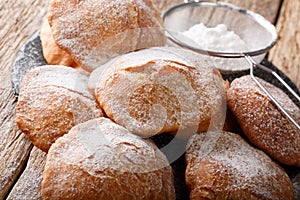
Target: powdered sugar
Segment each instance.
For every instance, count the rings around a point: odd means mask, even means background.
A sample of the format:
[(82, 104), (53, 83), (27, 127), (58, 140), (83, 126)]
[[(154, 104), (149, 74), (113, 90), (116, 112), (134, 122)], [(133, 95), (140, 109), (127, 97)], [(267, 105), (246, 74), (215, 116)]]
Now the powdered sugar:
[(136, 1), (131, 0), (97, 1), (93, 1), (87, 0), (74, 3), (67, 1), (52, 0), (50, 3), (48, 19), (53, 31), (53, 36), (58, 45), (69, 52), (74, 59), (81, 63), (84, 68), (90, 71), (94, 70), (102, 64), (106, 62), (111, 58), (124, 53), (147, 47), (164, 45), (165, 41), (164, 32), (161, 30), (162, 26), (162, 22), (151, 3), (140, 0)]
[(211, 27), (207, 27), (202, 23), (195, 25), (191, 27), (186, 31), (182, 33), (185, 36), (196, 42), (196, 43), (199, 47), (200, 48), (206, 50), (220, 52), (244, 52), (249, 51), (248, 45), (236, 34), (232, 31), (229, 31), (226, 25), (224, 24), (219, 24), (215, 27), (209, 28)]
[[(227, 93), (228, 101), (228, 105), (235, 115), (239, 123), (247, 136), (251, 141), (253, 143), (266, 152), (272, 157), (284, 164), (300, 166), (300, 135), (299, 131), (281, 112), (261, 90), (251, 78), (250, 76), (244, 76), (244, 77), (234, 80), (230, 88)], [(284, 92), (260, 79), (259, 80), (291, 115), (299, 124), (300, 121), (300, 110)]]
[(93, 95), (88, 91), (87, 86), (88, 76), (68, 67), (60, 66), (42, 66), (27, 73), (23, 79), (22, 85), (16, 109), (16, 121), (19, 127), (30, 139), (36, 146), (45, 151), (47, 151), (57, 138), (65, 134), (75, 125), (103, 115), (97, 104)]
[[(98, 118), (76, 126), (66, 135), (58, 139), (49, 152), (44, 173), (43, 188), (44, 196), (50, 198), (59, 198), (71, 195), (70, 190), (76, 199), (89, 195), (94, 198), (100, 198), (106, 195), (118, 199), (122, 199), (131, 197), (131, 199), (139, 199), (142, 197), (146, 199), (151, 199), (151, 197), (158, 199), (164, 198), (171, 199), (175, 199), (172, 171), (165, 156), (161, 153), (155, 145), (148, 140), (144, 140), (132, 134), (124, 128), (105, 118)], [(72, 186), (67, 182), (75, 183), (80, 181), (84, 183), (83, 185), (79, 184)], [(94, 189), (90, 194), (90, 186)], [(89, 188), (84, 189), (87, 183)], [(74, 170), (64, 171), (69, 168)], [(83, 172), (85, 176), (80, 176)], [(54, 190), (56, 192), (46, 192)]]
[[(177, 40), (191, 47), (201, 49), (203, 53), (206, 51), (210, 52), (227, 53), (235, 53), (240, 54), (251, 51), (257, 50), (257, 44), (254, 42), (245, 41), (237, 34), (233, 31), (229, 30), (225, 24), (219, 24), (214, 27), (207, 27), (202, 23), (196, 24), (185, 31), (181, 32), (171, 31), (171, 35)], [(211, 56), (207, 55), (207, 59), (211, 64), (213, 66), (225, 72), (238, 71), (245, 70), (250, 68), (250, 66), (246, 59), (242, 57), (240, 58), (223, 58)], [(265, 54), (261, 54), (253, 57), (253, 59), (259, 64), (265, 56)], [(174, 46), (173, 42), (168, 45)]]
[(98, 83), (99, 81), (99, 85), (103, 84), (101, 78), (106, 76), (105, 73), (110, 73), (115, 70), (119, 69), (123, 69), (132, 66), (138, 66), (147, 63), (152, 60), (157, 60), (159, 59), (176, 61), (177, 62), (190, 66), (198, 67), (203, 69), (206, 68), (212, 68), (208, 62), (207, 57), (203, 56), (191, 51), (179, 48), (169, 47), (154, 47), (152, 48), (146, 49), (126, 54), (115, 58), (93, 71), (90, 76), (89, 81), (89, 89), (93, 91)]
[[(228, 194), (228, 196), (241, 195), (239, 196), (234, 196), (239, 199), (252, 195), (260, 199), (277, 199), (283, 196), (288, 199), (293, 199), (293, 192), (290, 180), (283, 170), (266, 155), (262, 152), (252, 147), (248, 144), (239, 136), (232, 133), (222, 132), (210, 132), (192, 136), (189, 142), (186, 154), (186, 160), (188, 165), (187, 170), (188, 183), (192, 190), (192, 195), (197, 191), (202, 192), (201, 188), (207, 186), (206, 190), (210, 190), (216, 195), (224, 195)], [(209, 174), (201, 178), (200, 174), (205, 171)], [(210, 178), (215, 182), (212, 185), (208, 186)], [(241, 191), (241, 194), (235, 194), (235, 191)]]
[[(118, 61), (122, 65), (104, 72), (103, 71), (95, 90), (97, 99), (102, 107), (110, 117), (133, 132), (142, 135), (147, 136), (167, 131), (176, 131), (179, 127), (183, 129), (199, 125), (198, 129), (203, 130), (207, 129), (209, 124), (207, 124), (214, 109), (219, 110), (222, 103), (222, 92), (224, 93), (225, 87), (224, 83), (217, 74), (215, 74), (213, 69), (203, 64), (203, 66), (189, 67), (173, 61), (160, 59), (150, 61), (141, 65), (130, 65), (130, 61), (122, 63)], [(143, 55), (145, 51), (135, 52), (135, 56)], [(155, 53), (152, 58), (156, 56)]]
[(44, 87), (45, 86), (49, 86), (62, 87), (69, 90), (73, 92), (79, 93), (79, 94), (91, 99), (94, 99), (93, 95), (89, 92), (88, 87), (88, 82), (89, 74), (85, 72), (74, 69), (69, 67), (58, 65), (45, 65), (34, 69), (29, 72), (26, 76), (23, 81), (22, 86), (27, 89)]

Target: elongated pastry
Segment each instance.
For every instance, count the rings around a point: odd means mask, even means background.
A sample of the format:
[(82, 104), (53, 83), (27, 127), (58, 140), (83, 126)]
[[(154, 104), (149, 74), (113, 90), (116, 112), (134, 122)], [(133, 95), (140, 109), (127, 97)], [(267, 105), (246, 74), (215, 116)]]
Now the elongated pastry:
[(95, 199), (108, 200), (112, 199), (119, 200), (137, 200), (141, 199), (148, 200), (156, 199), (167, 200), (171, 200), (175, 199), (175, 194), (172, 170), (166, 158), (150, 140), (145, 140), (132, 134), (123, 127), (116, 124), (106, 118), (98, 118), (78, 125), (71, 129), (69, 133), (58, 139), (49, 150), (43, 175), (42, 188), (42, 193), (45, 200), (50, 199)]
[(51, 145), (56, 139), (65, 134), (75, 125), (91, 119), (103, 116), (102, 111), (97, 104), (93, 95), (89, 91), (87, 87), (88, 78), (87, 74), (65, 66), (50, 66), (46, 65), (32, 70), (24, 76), (16, 108), (16, 122), (18, 126), (28, 137), (34, 145), (46, 152), (47, 152)]
[(54, 39), (58, 46), (70, 53), (73, 59), (88, 71), (92, 71), (113, 57), (136, 50), (156, 46), (164, 46), (166, 39), (162, 26), (162, 20), (159, 14), (152, 4), (151, 0), (103, 0), (95, 1), (83, 0), (79, 1), (63, 0), (51, 0), (49, 4), (48, 16), (48, 20), (51, 27)]
[[(163, 48), (143, 50), (122, 56), (100, 70), (99, 76), (91, 75), (92, 79), (96, 82), (95, 91), (96, 98), (107, 115), (117, 123), (124, 126), (132, 132), (146, 137), (165, 132), (176, 131), (190, 133), (205, 131), (211, 126), (220, 126), (224, 124), (221, 119), (225, 119), (226, 107), (224, 100), (226, 85), (219, 72), (209, 66), (205, 59), (197, 56), (197, 63), (183, 56), (193, 54), (188, 51), (182, 50), (177, 50), (183, 54), (181, 58), (177, 56), (176, 51), (172, 54)], [(188, 65), (184, 63), (189, 63), (195, 65)]]
[(293, 187), (290, 179), (284, 170), (262, 151), (251, 146), (238, 135), (232, 133), (219, 131), (217, 132), (210, 132), (198, 134), (191, 137), (188, 143), (186, 154), (187, 169), (186, 170), (186, 181), (187, 185), (190, 190), (190, 199), (207, 199), (238, 200), (242, 199), (253, 200), (258, 200), (262, 199), (269, 200), (280, 199), (293, 200), (294, 196)]
[[(229, 108), (231, 109), (244, 132), (251, 142), (264, 151), (273, 158), (282, 163), (288, 165), (300, 166), (300, 131), (277, 107), (255, 83), (250, 76), (244, 76), (233, 81), (227, 93), (227, 100)], [(271, 93), (299, 124), (300, 122), (300, 110), (283, 91), (261, 79), (259, 80)]]

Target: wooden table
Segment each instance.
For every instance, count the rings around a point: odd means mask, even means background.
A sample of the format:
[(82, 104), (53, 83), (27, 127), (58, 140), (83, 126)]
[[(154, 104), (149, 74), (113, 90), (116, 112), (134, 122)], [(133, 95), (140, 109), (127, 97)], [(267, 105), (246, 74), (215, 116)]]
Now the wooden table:
[[(15, 111), (16, 99), (13, 93), (10, 81), (11, 79), (11, 68), (19, 49), (28, 39), (32, 34), (39, 30), (42, 23), (46, 18), (48, 1), (42, 0), (1, 0), (0, 3), (0, 99), (0, 106), (1, 110), (0, 115), (0, 199), (41, 199), (40, 189), (41, 177), (45, 161), (45, 154), (33, 146), (26, 136), (19, 131), (15, 123)], [(232, 0), (225, 0), (237, 5), (254, 11), (260, 13), (276, 25), (279, 35), (279, 40), (277, 44), (271, 51), (269, 55), (269, 60), (290, 77), (300, 90), (300, 22), (300, 0), (250, 0), (246, 1)], [(162, 10), (177, 2), (181, 2), (181, 0), (152, 0), (160, 10)]]

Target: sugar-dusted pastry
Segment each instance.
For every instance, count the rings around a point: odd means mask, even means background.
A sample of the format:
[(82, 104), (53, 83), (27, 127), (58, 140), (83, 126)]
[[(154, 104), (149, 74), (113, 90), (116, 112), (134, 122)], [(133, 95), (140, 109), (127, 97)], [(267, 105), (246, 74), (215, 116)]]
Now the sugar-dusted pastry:
[(84, 0), (80, 1), (62, 0), (51, 0), (49, 4), (48, 20), (51, 27), (54, 39), (59, 46), (71, 54), (72, 58), (82, 66), (85, 70), (92, 71), (113, 57), (136, 50), (156, 46), (163, 46), (166, 40), (162, 26), (162, 20), (158, 12), (153, 6), (151, 0), (104, 0), (94, 1)]
[(61, 65), (73, 67), (78, 67), (78, 65), (71, 57), (69, 53), (59, 47), (58, 47), (53, 38), (51, 29), (47, 20), (43, 23), (43, 24), (41, 28), (40, 35), (41, 43), (42, 45), (43, 55), (45, 59), (49, 65)]
[[(231, 109), (244, 132), (251, 142), (264, 151), (270, 156), (283, 164), (290, 165), (300, 166), (300, 131), (279, 109), (255, 83), (250, 76), (244, 76), (234, 80), (227, 92), (227, 100), (229, 108)], [(272, 85), (261, 79), (259, 80), (271, 93), (278, 101), (290, 114), (299, 124), (300, 122), (300, 110), (282, 90)]]
[(220, 132), (210, 132), (193, 135), (190, 139), (187, 146), (186, 157), (187, 168), (186, 171), (186, 183), (190, 191), (190, 199), (207, 199), (211, 200), (218, 199), (227, 200), (225, 199), (236, 200), (246, 199), (249, 200), (259, 200), (263, 199), (268, 200), (280, 199), (293, 200), (294, 196), (293, 187), (291, 181), (285, 171), (276, 163), (262, 151), (253, 147), (243, 140), (239, 135), (227, 132), (218, 131)]
[[(189, 59), (189, 51), (181, 50), (172, 54), (163, 48), (155, 49), (151, 49), (143, 50), (122, 56), (100, 70), (99, 76), (91, 75), (91, 79), (96, 82), (95, 91), (96, 98), (107, 115), (118, 124), (124, 126), (132, 132), (144, 136), (148, 136), (171, 131), (178, 131), (182, 133), (187, 129), (187, 133), (206, 131), (210, 126), (218, 126), (225, 114), (224, 107), (226, 107), (224, 100), (226, 85), (219, 72), (211, 67), (203, 57), (197, 56), (197, 63)], [(184, 64), (188, 63), (192, 65)]]
[(102, 111), (97, 104), (93, 95), (88, 90), (87, 85), (88, 77), (86, 73), (78, 71), (72, 68), (64, 66), (56, 66), (48, 65), (33, 69), (24, 76), (16, 108), (16, 121), (19, 128), (25, 133), (35, 146), (46, 152), (47, 152), (51, 145), (56, 139), (65, 134), (75, 125), (103, 115)]
[(171, 200), (175, 199), (174, 184), (172, 170), (166, 158), (154, 144), (149, 140), (145, 140), (137, 136), (132, 134), (125, 128), (116, 124), (107, 118), (98, 118), (78, 125), (72, 128), (69, 133), (58, 139), (52, 146), (49, 151), (43, 176), (42, 187), (42, 193), (45, 200), (50, 199), (83, 199), (108, 200), (112, 199), (117, 200), (128, 200), (151, 199)]

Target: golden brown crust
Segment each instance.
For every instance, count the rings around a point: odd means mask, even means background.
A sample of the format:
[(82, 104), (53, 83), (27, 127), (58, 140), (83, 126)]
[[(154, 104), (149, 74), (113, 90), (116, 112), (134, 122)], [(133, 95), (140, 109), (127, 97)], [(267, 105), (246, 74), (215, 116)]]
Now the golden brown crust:
[[(251, 142), (264, 151), (273, 158), (282, 163), (288, 165), (300, 166), (300, 132), (265, 94), (257, 86), (250, 76), (245, 76), (233, 81), (230, 88), (227, 93), (227, 100), (229, 108), (231, 109), (244, 132)], [(271, 93), (292, 116), (299, 124), (300, 120), (300, 110), (284, 92), (272, 85), (271, 85), (260, 79), (260, 82), (264, 84)]]
[[(139, 135), (148, 136), (165, 132), (183, 130), (194, 127), (193, 132), (202, 131), (206, 131), (211, 124), (211, 116), (222, 111), (223, 98), (222, 93), (225, 95), (225, 84), (219, 73), (210, 67), (204, 62), (203, 66), (191, 67), (176, 61), (159, 59), (154, 59), (148, 62), (135, 65), (131, 65), (131, 61), (126, 67), (126, 61), (122, 63), (123, 67), (113, 67), (120, 62), (112, 63), (108, 71), (104, 72), (99, 79), (95, 90), (96, 98), (107, 115), (119, 124), (124, 126), (132, 132)], [(144, 51), (132, 53), (132, 56), (143, 56)], [(124, 57), (130, 57), (128, 54)]]
[(29, 72), (24, 76), (16, 108), (16, 122), (19, 128), (25, 133), (35, 146), (46, 152), (47, 152), (51, 145), (56, 139), (65, 134), (75, 125), (103, 115), (96, 102), (92, 94), (90, 94), (87, 88), (87, 76), (71, 68), (63, 66), (42, 66)]
[(166, 158), (152, 142), (140, 138), (132, 134), (124, 128), (105, 118), (98, 118), (78, 125), (72, 128), (70, 132), (57, 140), (50, 149), (46, 162), (45, 170), (43, 174), (42, 191), (44, 199), (118, 199), (122, 200), (149, 199), (175, 199), (175, 195), (172, 171)]
[(109, 1), (105, 0), (95, 1), (82, 0), (84, 1), (60, 0), (52, 0), (49, 5), (48, 20), (52, 30), (54, 39), (59, 46), (71, 54), (72, 58), (82, 66), (85, 70), (92, 71), (113, 57), (139, 49), (155, 46), (160, 46), (164, 45), (166, 40), (162, 26), (162, 21), (157, 11), (152, 5), (151, 1), (137, 0), (117, 0)]
[(42, 24), (40, 35), (41, 43), (42, 45), (43, 55), (45, 59), (49, 65), (61, 65), (73, 67), (75, 68), (79, 66), (71, 57), (69, 53), (59, 47), (58, 47), (53, 38), (51, 29), (47, 20)]
[(186, 156), (187, 167), (186, 172), (186, 183), (190, 190), (190, 199), (229, 199), (233, 200), (248, 199), (254, 200), (265, 199), (271, 200), (283, 198), (293, 200), (294, 196), (293, 189), (290, 179), (282, 168), (274, 162), (263, 152), (251, 146), (242, 139), (239, 135), (227, 132), (209, 132), (192, 136), (189, 141)]

